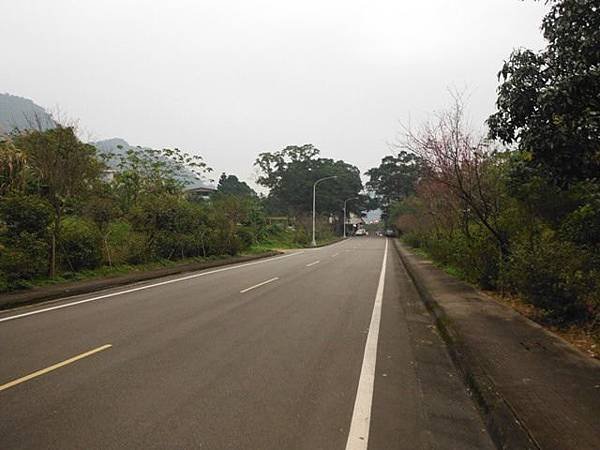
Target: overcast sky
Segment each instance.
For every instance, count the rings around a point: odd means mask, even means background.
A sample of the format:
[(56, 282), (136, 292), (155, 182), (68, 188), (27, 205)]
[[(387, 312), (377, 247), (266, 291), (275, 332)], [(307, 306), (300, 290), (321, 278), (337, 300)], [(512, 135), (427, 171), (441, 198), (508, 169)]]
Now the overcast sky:
[(479, 125), (493, 111), (498, 69), (514, 47), (542, 48), (543, 42), (539, 29), (546, 7), (542, 2), (511, 0), (400, 0), (340, 1), (172, 0), (25, 0), (6, 2), (0, 1), (0, 41), (2, 45), (2, 69), (0, 73), (0, 91), (27, 97), (52, 110), (57, 106), (70, 117), (77, 118), (94, 140), (120, 136), (132, 144), (155, 147), (176, 147), (202, 155), (215, 170), (214, 179), (224, 170), (250, 182), (256, 178), (252, 163), (259, 152), (280, 150), (286, 145), (312, 143), (321, 149), (323, 156), (347, 160), (365, 172), (391, 151), (387, 144), (397, 134), (399, 120), (416, 122), (448, 103), (447, 89), (450, 85), (470, 90), (470, 111), (473, 122)]

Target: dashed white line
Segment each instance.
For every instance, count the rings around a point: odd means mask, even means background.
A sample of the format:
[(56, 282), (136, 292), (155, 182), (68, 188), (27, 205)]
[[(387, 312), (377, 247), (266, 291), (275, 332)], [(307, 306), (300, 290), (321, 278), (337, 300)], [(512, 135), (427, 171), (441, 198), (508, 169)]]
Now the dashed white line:
[(365, 350), (353, 412), (350, 429), (346, 446), (346, 450), (366, 450), (368, 446), (370, 420), (375, 378), (375, 371), (377, 354), (378, 336), (379, 332), (384, 288), (388, 248), (388, 242), (386, 239), (383, 261), (370, 324), (366, 343)]
[(303, 251), (293, 253), (273, 258), (263, 259), (253, 262), (242, 264), (229, 266), (211, 271), (198, 273), (178, 278), (165, 281), (142, 286), (125, 290), (102, 295), (90, 298), (41, 309), (25, 313), (0, 318), (0, 322), (8, 321), (42, 313), (78, 305), (103, 299), (117, 296), (161, 286), (201, 277), (208, 275), (236, 269), (264, 263), (297, 255), (304, 253)]
[(320, 260), (318, 260), (311, 263), (307, 264), (306, 263), (306, 267), (310, 267), (319, 263), (320, 263)]
[(270, 283), (279, 279), (278, 277), (275, 277), (257, 284), (245, 289), (240, 291), (240, 293), (245, 293), (249, 291), (264, 285)]

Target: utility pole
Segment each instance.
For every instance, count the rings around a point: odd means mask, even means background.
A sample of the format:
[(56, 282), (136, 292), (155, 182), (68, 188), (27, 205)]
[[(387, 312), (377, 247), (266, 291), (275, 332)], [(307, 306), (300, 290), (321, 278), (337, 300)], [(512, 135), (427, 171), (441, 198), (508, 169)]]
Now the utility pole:
[(338, 177), (336, 176), (328, 176), (330, 177), (325, 177), (317, 180), (313, 185), (313, 204), (312, 227), (312, 246), (315, 247), (317, 246), (315, 235), (316, 212), (316, 186), (321, 182), (330, 179), (334, 179)]
[(347, 202), (351, 200), (357, 199), (360, 197), (352, 197), (345, 200), (344, 201), (344, 208), (343, 229), (343, 237), (346, 238), (346, 220), (347, 214), (346, 210)]

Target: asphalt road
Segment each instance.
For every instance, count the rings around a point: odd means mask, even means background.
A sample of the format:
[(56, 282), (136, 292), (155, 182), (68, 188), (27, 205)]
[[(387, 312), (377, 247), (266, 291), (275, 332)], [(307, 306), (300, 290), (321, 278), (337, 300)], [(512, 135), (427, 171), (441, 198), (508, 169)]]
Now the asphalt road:
[(482, 421), (394, 249), (384, 238), (353, 238), (328, 247), (299, 251), (273, 258), (191, 274), (175, 276), (0, 314), (0, 449), (40, 448), (83, 449), (107, 448), (306, 449), (408, 449), (429, 448), (468, 449), (494, 448)]

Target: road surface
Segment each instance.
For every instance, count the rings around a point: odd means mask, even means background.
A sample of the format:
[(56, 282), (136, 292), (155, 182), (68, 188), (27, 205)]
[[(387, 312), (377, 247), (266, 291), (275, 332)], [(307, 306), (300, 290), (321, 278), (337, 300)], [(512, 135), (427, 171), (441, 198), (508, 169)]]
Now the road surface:
[(0, 314), (0, 449), (43, 448), (70, 449), (118, 448), (295, 449), (409, 449), (428, 448), (471, 449), (494, 448), (479, 415), (448, 356), (446, 349), (390, 243), (384, 238), (353, 238), (328, 247), (292, 252), (282, 256), (136, 284)]

